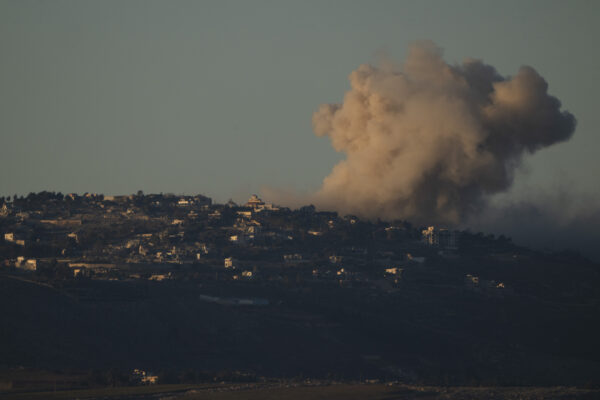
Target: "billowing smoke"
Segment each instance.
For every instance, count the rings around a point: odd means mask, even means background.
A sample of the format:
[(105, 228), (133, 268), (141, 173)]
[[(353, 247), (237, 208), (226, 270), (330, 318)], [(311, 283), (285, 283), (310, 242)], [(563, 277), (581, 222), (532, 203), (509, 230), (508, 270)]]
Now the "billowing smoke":
[(481, 231), (486, 233), (501, 234), (511, 237), (514, 243), (543, 251), (556, 252), (567, 250), (576, 251), (594, 261), (600, 262), (600, 249), (598, 245), (600, 238), (600, 234), (597, 228), (600, 224), (600, 212), (598, 198), (595, 194), (582, 192), (567, 183), (561, 183), (559, 187), (548, 189), (536, 188), (530, 192), (497, 197), (486, 207), (485, 212), (473, 216), (466, 221), (461, 228), (466, 228), (473, 232)]
[(325, 179), (314, 200), (319, 207), (371, 218), (400, 218), (418, 222), (456, 224), (483, 207), (490, 195), (507, 190), (512, 184), (515, 170), (525, 155), (567, 139), (573, 134), (576, 122), (573, 115), (561, 109), (560, 101), (547, 93), (548, 84), (532, 67), (522, 67), (514, 77), (503, 77), (492, 67), (478, 60), (469, 60), (460, 65), (450, 65), (444, 62), (441, 50), (431, 42), (413, 45), (404, 66), (398, 67), (388, 63), (380, 67), (363, 65), (350, 74), (351, 90), (347, 92), (342, 103), (321, 105), (313, 117), (314, 132), (319, 136), (329, 136), (335, 149), (346, 154), (346, 159), (337, 164)]

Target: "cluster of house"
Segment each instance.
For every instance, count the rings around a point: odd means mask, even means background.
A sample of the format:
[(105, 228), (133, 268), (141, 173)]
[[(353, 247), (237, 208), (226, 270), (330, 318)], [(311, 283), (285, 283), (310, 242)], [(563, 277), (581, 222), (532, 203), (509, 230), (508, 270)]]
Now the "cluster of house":
[(152, 385), (158, 383), (158, 375), (155, 375), (144, 370), (138, 369), (134, 369), (131, 374), (131, 381), (138, 384), (143, 385)]
[[(402, 251), (379, 249), (370, 254), (366, 247), (346, 246), (333, 251), (313, 250), (297, 238), (309, 238), (326, 243), (335, 235), (359, 225), (359, 219), (354, 216), (339, 217), (335, 212), (317, 212), (312, 205), (293, 212), (265, 202), (256, 195), (252, 195), (241, 207), (231, 201), (223, 205), (215, 204), (205, 196), (168, 196), (156, 195), (104, 196), (92, 194), (82, 196), (66, 195), (66, 206), (56, 202), (54, 209), (44, 204), (40, 210), (4, 203), (0, 211), (4, 218), (13, 218), (14, 230), (4, 233), (4, 241), (28, 250), (39, 244), (61, 246), (58, 254), (33, 257), (21, 256), (4, 262), (25, 270), (34, 270), (51, 259), (70, 268), (74, 277), (102, 277), (133, 265), (215, 265), (220, 258), (229, 278), (236, 280), (258, 279), (258, 266), (262, 267), (266, 262), (279, 267), (310, 267), (314, 277), (343, 280), (359, 280), (364, 278), (363, 271), (372, 267), (385, 277), (396, 282), (401, 279), (405, 268), (425, 263), (426, 248), (448, 252), (457, 250), (458, 236), (454, 231), (430, 227), (422, 231), (422, 241), (414, 243)], [(405, 227), (390, 225), (381, 230), (387, 241), (406, 241), (409, 236)], [(172, 279), (172, 274), (159, 272), (146, 275), (134, 272), (125, 275), (130, 278), (143, 277), (157, 281)], [(265, 255), (265, 262), (242, 261), (246, 252)], [(280, 221), (282, 216), (289, 217), (288, 223), (274, 225), (272, 215)]]

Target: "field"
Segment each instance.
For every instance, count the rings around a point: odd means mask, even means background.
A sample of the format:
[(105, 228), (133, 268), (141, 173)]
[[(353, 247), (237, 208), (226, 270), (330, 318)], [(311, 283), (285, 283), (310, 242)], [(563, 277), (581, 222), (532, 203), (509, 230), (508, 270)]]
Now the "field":
[(582, 389), (567, 387), (540, 388), (536, 387), (493, 387), (440, 387), (397, 384), (330, 384), (324, 385), (281, 383), (271, 384), (223, 384), (201, 385), (164, 385), (137, 387), (108, 388), (85, 390), (33, 392), (0, 392), (0, 398), (7, 400), (42, 399), (55, 400), (78, 399), (110, 399), (117, 400), (132, 399), (195, 400), (274, 400), (282, 399), (297, 400), (395, 400), (413, 399), (430, 400), (445, 400), (449, 399), (464, 400), (498, 400), (502, 399), (539, 400), (596, 399), (600, 398), (600, 390)]

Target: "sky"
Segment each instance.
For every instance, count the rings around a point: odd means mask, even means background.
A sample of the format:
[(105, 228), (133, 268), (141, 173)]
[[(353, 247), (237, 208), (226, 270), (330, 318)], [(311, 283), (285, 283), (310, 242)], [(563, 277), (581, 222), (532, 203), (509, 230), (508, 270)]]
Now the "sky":
[(494, 66), (503, 76), (514, 75), (523, 64), (533, 66), (549, 84), (549, 91), (577, 118), (577, 128), (571, 140), (543, 150), (526, 159), (508, 196), (515, 198), (560, 190), (591, 196), (600, 194), (597, 176), (600, 116), (596, 97), (600, 90), (600, 58), (598, 50), (600, 2), (596, 1), (220, 1), (0, 1), (0, 195), (25, 194), (44, 190), (81, 193), (128, 194), (142, 190), (146, 193), (206, 194), (217, 201), (243, 200), (267, 186), (303, 192), (315, 191), (343, 155), (335, 152), (327, 139), (314, 136), (310, 117), (322, 103), (340, 103), (349, 86), (348, 75), (361, 64), (376, 63), (383, 56), (402, 62), (412, 42), (431, 39), (444, 50), (444, 59), (452, 64), (474, 57)]

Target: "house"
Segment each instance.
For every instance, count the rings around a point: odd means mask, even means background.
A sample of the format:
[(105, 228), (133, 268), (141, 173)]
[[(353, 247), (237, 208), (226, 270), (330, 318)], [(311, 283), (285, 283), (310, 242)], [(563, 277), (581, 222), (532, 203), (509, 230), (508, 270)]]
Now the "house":
[(95, 273), (102, 273), (100, 274), (106, 273), (112, 270), (116, 269), (117, 265), (109, 263), (90, 263), (72, 262), (67, 264), (71, 270), (84, 268), (89, 272), (93, 271)]
[(277, 207), (270, 203), (265, 203), (264, 208), (264, 210), (271, 211), (279, 211), (280, 209), (281, 208)]
[(238, 260), (237, 260), (232, 257), (229, 257), (224, 259), (224, 267), (227, 269), (236, 269), (238, 266)]
[(265, 203), (255, 194), (253, 194), (248, 201), (244, 206), (250, 208), (256, 209), (261, 208), (261, 209), (264, 207)]
[(232, 235), (229, 237), (229, 241), (238, 244), (245, 244), (247, 239), (247, 238), (245, 235), (241, 234), (235, 234), (237, 235)]
[(7, 242), (13, 243), (20, 246), (25, 246), (26, 242), (26, 241), (16, 234), (12, 232), (10, 233), (5, 233), (4, 236), (4, 240)]
[(127, 199), (128, 201), (129, 196), (123, 195), (105, 195), (103, 198), (104, 201), (109, 202), (125, 202)]
[(37, 260), (35, 259), (26, 259), (22, 256), (18, 256), (15, 263), (15, 267), (18, 268), (25, 270), (32, 271), (36, 271), (37, 269)]
[(73, 277), (85, 277), (89, 276), (89, 271), (87, 268), (83, 267), (75, 267), (77, 268), (72, 268)]
[(131, 380), (138, 383), (143, 385), (147, 385), (156, 384), (158, 381), (158, 376), (156, 375), (152, 375), (143, 370), (138, 369), (134, 369), (132, 373), (132, 378)]
[(253, 272), (248, 270), (246, 271), (242, 271), (242, 277), (247, 278), (252, 278), (253, 276)]
[(152, 274), (148, 279), (148, 280), (155, 281), (163, 281), (171, 278), (171, 273), (167, 273), (169, 274)]
[(402, 268), (394, 267), (390, 268), (386, 268), (385, 273), (387, 274), (400, 276), (402, 274), (403, 270)]
[(158, 383), (158, 376), (156, 375), (147, 375), (141, 378), (141, 383), (145, 385), (152, 385)]
[(27, 259), (24, 264), (23, 269), (31, 271), (36, 271), (37, 269), (37, 260), (35, 259)]
[(241, 217), (250, 219), (252, 216), (252, 211), (248, 211), (240, 210), (242, 211), (237, 211), (236, 214)]
[(256, 225), (250, 225), (246, 227), (246, 233), (253, 235), (260, 233), (261, 229), (260, 224)]

